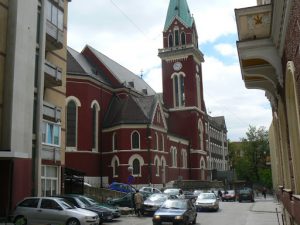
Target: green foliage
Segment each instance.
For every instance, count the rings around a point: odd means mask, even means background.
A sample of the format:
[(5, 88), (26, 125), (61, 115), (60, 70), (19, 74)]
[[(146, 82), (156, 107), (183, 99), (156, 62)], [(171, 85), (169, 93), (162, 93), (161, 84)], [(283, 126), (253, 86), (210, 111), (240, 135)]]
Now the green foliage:
[(272, 187), (272, 183), (271, 168), (266, 165), (266, 160), (270, 153), (268, 138), (268, 131), (263, 127), (256, 128), (256, 127), (250, 125), (248, 130), (246, 133), (246, 138), (242, 138), (240, 142), (229, 142), (229, 159), (231, 167), (236, 170), (237, 179), (241, 180), (245, 180), (251, 183), (257, 183), (264, 186), (268, 187)]

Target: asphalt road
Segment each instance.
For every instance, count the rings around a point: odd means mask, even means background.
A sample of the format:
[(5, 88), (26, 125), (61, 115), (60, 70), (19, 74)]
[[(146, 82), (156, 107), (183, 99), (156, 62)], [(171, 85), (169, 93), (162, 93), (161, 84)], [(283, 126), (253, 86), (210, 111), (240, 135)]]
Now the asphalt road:
[[(256, 203), (246, 202), (241, 203), (237, 202), (220, 202), (220, 208), (218, 212), (198, 212), (197, 221), (197, 225), (259, 225), (278, 225), (277, 220), (276, 214), (274, 212), (262, 211), (263, 212), (252, 210), (255, 206)], [(144, 217), (138, 217), (131, 215), (127, 216), (122, 216), (120, 219), (110, 223), (105, 223), (105, 225), (152, 225), (152, 216)], [(259, 203), (260, 208), (270, 208), (270, 202), (266, 202), (260, 201)]]

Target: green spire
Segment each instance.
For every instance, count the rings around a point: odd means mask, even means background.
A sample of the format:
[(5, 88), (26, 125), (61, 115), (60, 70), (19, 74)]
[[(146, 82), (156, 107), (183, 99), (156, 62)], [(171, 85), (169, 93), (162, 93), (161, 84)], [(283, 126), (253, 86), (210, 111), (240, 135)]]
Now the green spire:
[(176, 16), (187, 26), (190, 27), (192, 27), (193, 21), (193, 17), (191, 16), (189, 8), (186, 0), (170, 0), (166, 19), (164, 29), (165, 30), (170, 26)]

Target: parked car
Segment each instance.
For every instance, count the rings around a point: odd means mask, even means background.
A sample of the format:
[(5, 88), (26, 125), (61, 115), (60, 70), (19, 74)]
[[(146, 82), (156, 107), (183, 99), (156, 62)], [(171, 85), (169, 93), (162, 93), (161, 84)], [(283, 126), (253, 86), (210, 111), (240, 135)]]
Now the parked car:
[(24, 200), (17, 204), (16, 208), (13, 214), (13, 220), (14, 224), (53, 224), (60, 225), (58, 224), (75, 225), (98, 225), (100, 221), (98, 214), (88, 210), (77, 208), (69, 202), (64, 199), (55, 197), (29, 197), (24, 199)]
[(75, 195), (69, 194), (71, 195), (66, 195), (58, 196), (70, 202), (78, 208), (80, 208), (92, 211), (98, 214), (98, 215), (100, 219), (100, 224), (105, 221), (112, 221), (113, 217), (113, 215), (111, 211), (107, 209), (105, 209), (89, 203), (85, 198), (80, 195)]
[(165, 223), (180, 224), (187, 225), (191, 223), (194, 224), (196, 223), (197, 215), (196, 209), (195, 207), (190, 200), (186, 199), (170, 199), (165, 201), (159, 209), (154, 213), (152, 221), (153, 221), (153, 225), (162, 225), (160, 224)]
[(127, 194), (121, 197), (117, 198), (109, 199), (107, 200), (107, 204), (115, 206), (124, 207), (134, 208), (134, 193), (127, 193)]
[(161, 193), (156, 193), (151, 195), (144, 201), (143, 206), (143, 213), (146, 214), (152, 213), (153, 214), (167, 199), (176, 198), (176, 196), (171, 196), (167, 194)]
[(110, 190), (113, 190), (126, 193), (135, 193), (136, 191), (136, 189), (132, 186), (128, 184), (120, 183), (116, 182), (112, 182), (109, 187)]
[(139, 192), (144, 193), (154, 194), (155, 193), (160, 193), (162, 192), (158, 189), (153, 187), (143, 187), (139, 189)]
[(120, 210), (116, 207), (105, 203), (101, 203), (92, 198), (84, 196), (81, 196), (89, 203), (87, 204), (93, 205), (98, 207), (103, 208), (112, 212), (114, 218), (117, 218), (121, 216)]
[(253, 189), (247, 188), (239, 190), (238, 197), (238, 201), (240, 202), (245, 201), (249, 201), (254, 202), (254, 194), (252, 190)]
[(197, 198), (196, 202), (195, 206), (196, 204), (197, 211), (206, 210), (211, 210), (218, 211), (219, 209), (219, 198), (213, 193), (201, 193)]
[(222, 201), (236, 201), (236, 195), (235, 190), (228, 190), (227, 192), (226, 190), (222, 196)]
[(174, 195), (178, 196), (179, 195), (179, 191), (182, 189), (179, 188), (168, 188), (164, 190), (163, 193), (170, 195)]
[(199, 195), (194, 195), (194, 192), (188, 191), (183, 191), (184, 197), (185, 199), (189, 199), (193, 201), (192, 202), (196, 201), (196, 200), (198, 196)]

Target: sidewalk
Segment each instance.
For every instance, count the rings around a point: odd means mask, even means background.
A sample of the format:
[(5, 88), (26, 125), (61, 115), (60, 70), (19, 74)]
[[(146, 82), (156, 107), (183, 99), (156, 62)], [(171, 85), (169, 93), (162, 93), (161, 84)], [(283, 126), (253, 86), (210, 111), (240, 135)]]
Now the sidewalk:
[(248, 216), (246, 225), (283, 225), (279, 222), (281, 222), (281, 209), (279, 204), (276, 199), (275, 199), (271, 196), (267, 196), (266, 200), (262, 197), (257, 197), (250, 210), (249, 216)]

